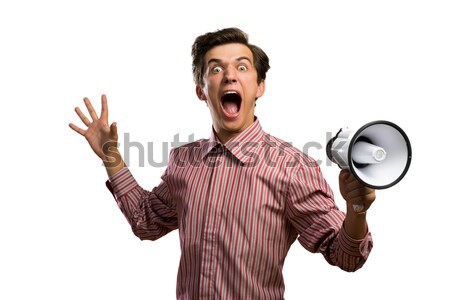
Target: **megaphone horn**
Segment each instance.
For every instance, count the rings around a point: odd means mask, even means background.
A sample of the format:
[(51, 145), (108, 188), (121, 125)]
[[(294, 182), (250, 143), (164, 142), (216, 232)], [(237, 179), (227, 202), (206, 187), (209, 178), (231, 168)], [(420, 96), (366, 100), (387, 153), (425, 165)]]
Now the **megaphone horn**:
[(388, 121), (374, 121), (363, 126), (355, 132), (347, 128), (341, 129), (333, 138), (328, 141), (326, 149), (328, 158), (342, 169), (347, 169), (363, 184), (368, 187), (376, 189), (383, 189), (391, 187), (401, 181), (406, 174), (410, 166), (412, 153), (410, 142), (406, 134), (400, 127), (393, 123)]

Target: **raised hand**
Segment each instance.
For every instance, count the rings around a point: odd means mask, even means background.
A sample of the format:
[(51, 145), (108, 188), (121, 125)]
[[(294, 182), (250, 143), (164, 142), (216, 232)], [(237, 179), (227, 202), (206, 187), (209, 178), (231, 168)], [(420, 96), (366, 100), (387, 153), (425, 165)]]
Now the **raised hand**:
[(117, 144), (118, 137), (117, 130), (117, 125), (115, 122), (110, 125), (108, 123), (108, 110), (107, 99), (105, 95), (101, 95), (101, 113), (99, 118), (96, 112), (88, 98), (83, 99), (92, 120), (86, 117), (81, 111), (79, 107), (75, 107), (75, 111), (81, 120), (87, 127), (86, 129), (82, 129), (72, 123), (69, 124), (69, 127), (86, 138), (90, 146), (97, 156), (105, 162), (112, 162), (113, 160), (117, 160), (117, 153), (118, 155)]

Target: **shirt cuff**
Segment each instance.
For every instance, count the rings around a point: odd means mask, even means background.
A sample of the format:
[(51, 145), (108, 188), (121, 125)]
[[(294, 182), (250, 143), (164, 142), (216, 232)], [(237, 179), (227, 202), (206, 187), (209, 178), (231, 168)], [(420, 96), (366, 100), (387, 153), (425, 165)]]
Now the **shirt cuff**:
[(367, 259), (370, 253), (372, 246), (372, 237), (370, 232), (368, 231), (365, 237), (361, 240), (357, 240), (352, 238), (345, 232), (344, 228), (341, 228), (340, 233), (339, 242), (340, 248), (346, 253), (351, 256), (364, 257), (362, 258)]
[(138, 185), (137, 181), (134, 178), (129, 169), (125, 167), (110, 177), (108, 181), (106, 181), (106, 185), (110, 191), (115, 197), (120, 198)]

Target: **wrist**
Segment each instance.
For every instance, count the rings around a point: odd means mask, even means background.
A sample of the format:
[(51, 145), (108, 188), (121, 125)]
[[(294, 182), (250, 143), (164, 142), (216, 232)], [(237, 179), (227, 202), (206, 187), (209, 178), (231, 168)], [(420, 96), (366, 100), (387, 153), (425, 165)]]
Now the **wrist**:
[(124, 164), (120, 153), (117, 147), (109, 147), (107, 151), (104, 154), (103, 163), (106, 168), (116, 168)]
[(347, 234), (351, 237), (355, 239), (361, 239), (367, 234), (368, 228), (366, 218), (366, 212), (359, 213), (355, 213), (352, 209), (347, 212), (344, 222), (344, 228)]

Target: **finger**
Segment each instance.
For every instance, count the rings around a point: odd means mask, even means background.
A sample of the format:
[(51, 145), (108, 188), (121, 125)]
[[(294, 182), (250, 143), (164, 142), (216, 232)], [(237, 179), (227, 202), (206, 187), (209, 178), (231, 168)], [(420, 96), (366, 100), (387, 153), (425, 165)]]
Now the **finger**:
[(349, 192), (356, 189), (363, 188), (368, 188), (362, 184), (359, 180), (352, 180), (354, 181), (346, 182), (346, 190)]
[(98, 117), (95, 110), (94, 109), (91, 103), (88, 98), (84, 98), (84, 101), (90, 115), (93, 121), (94, 120), (98, 120)]
[(340, 172), (339, 176), (340, 180), (344, 180), (344, 181), (348, 179), (350, 175), (351, 175), (349, 171), (345, 169), (342, 169)]
[(361, 188), (352, 191), (347, 194), (348, 198), (349, 199), (354, 201), (354, 200), (358, 198), (358, 202), (371, 202), (375, 200), (375, 194), (373, 190), (368, 188)]
[(71, 123), (70, 122), (69, 126), (71, 129), (83, 136), (85, 136), (85, 133), (86, 131)]
[(347, 180), (350, 175), (351, 175), (349, 171), (344, 169), (340, 171), (339, 176), (339, 188), (341, 192), (346, 192), (347, 190)]
[(117, 125), (117, 123), (115, 122), (113, 122), (110, 127), (110, 130), (111, 138), (116, 141), (118, 140)]
[(359, 182), (354, 175), (350, 172), (349, 171), (349, 175), (345, 180), (347, 184), (349, 184), (355, 182)]
[(107, 124), (108, 122), (108, 107), (106, 95), (103, 94), (101, 97), (101, 103), (102, 105), (100, 119), (102, 119), (106, 121)]
[(80, 108), (76, 107), (75, 110), (75, 111), (83, 123), (87, 126), (89, 126), (91, 122), (89, 120), (81, 111)]

